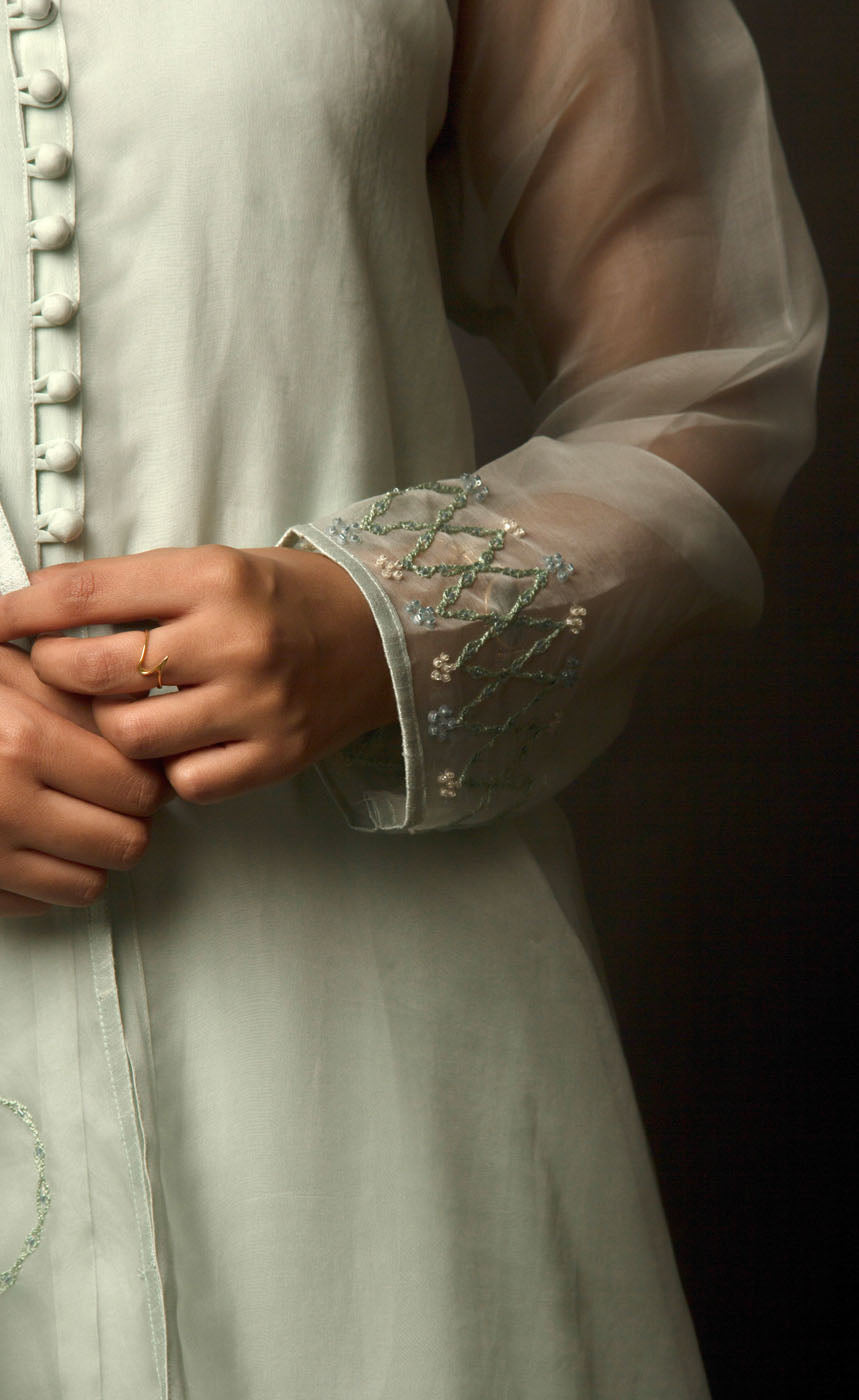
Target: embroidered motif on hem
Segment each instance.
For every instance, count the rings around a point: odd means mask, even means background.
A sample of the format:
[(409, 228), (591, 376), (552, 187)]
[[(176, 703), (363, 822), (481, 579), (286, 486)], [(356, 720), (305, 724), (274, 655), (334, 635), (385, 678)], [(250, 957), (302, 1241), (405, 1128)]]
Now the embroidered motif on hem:
[(26, 1106), (18, 1101), (0, 1097), (0, 1108), (7, 1108), (29, 1129), (34, 1141), (33, 1157), (36, 1169), (36, 1223), (27, 1236), (17, 1258), (8, 1270), (0, 1270), (0, 1294), (11, 1288), (15, 1283), (26, 1260), (39, 1246), (51, 1201), (51, 1189), (45, 1176), (45, 1149), (33, 1118)]

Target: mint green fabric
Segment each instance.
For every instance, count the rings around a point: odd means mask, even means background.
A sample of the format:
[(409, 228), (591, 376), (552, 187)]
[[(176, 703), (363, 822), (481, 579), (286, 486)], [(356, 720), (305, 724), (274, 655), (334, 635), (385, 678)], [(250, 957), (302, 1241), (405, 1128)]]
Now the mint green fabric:
[[(372, 604), (392, 671), (400, 723), (292, 781), (212, 808), (168, 804), (143, 862), (92, 909), (0, 924), (0, 1330), (0, 1400), (671, 1400), (699, 1400), (708, 1393), (619, 1043), (600, 979), (571, 843), (553, 797), (619, 730), (646, 659), (689, 625), (749, 623), (760, 608), (760, 575), (748, 540), (808, 448), (826, 301), (781, 160), (753, 48), (725, 3), (460, 0), (61, 0), (6, 0), (7, 47), (0, 87), (0, 496), (0, 584), (19, 588), (27, 568), (166, 546), (283, 544), (324, 550), (349, 570)], [(468, 405), (446, 314), (493, 336), (534, 389), (538, 430), (526, 445), (476, 473)]]

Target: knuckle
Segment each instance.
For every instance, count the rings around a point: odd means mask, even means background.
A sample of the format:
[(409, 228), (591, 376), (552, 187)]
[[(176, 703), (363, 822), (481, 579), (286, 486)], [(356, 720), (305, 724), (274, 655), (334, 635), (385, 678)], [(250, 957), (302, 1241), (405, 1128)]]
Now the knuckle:
[(73, 903), (83, 907), (91, 905), (104, 893), (107, 882), (107, 874), (105, 870), (99, 869), (88, 869), (81, 872), (72, 885), (70, 892), (70, 897)]
[(107, 646), (99, 643), (93, 646), (82, 648), (78, 654), (76, 668), (78, 680), (88, 689), (98, 691), (107, 689), (115, 683), (117, 672), (116, 661)]
[(32, 759), (36, 755), (39, 745), (39, 729), (34, 717), (26, 708), (20, 705), (12, 705), (3, 710), (0, 720), (0, 753), (9, 758), (20, 760)]
[(150, 742), (149, 723), (145, 716), (140, 714), (137, 703), (130, 703), (127, 707), (123, 707), (119, 712), (112, 716), (110, 739), (123, 754), (132, 759), (146, 756), (148, 743)]
[(205, 551), (204, 570), (207, 588), (218, 594), (232, 594), (240, 591), (246, 575), (246, 562), (240, 551), (224, 545), (208, 545), (203, 547)]
[(131, 804), (135, 812), (142, 817), (152, 816), (158, 810), (164, 795), (164, 781), (155, 773), (142, 768), (134, 777), (130, 785), (130, 794)]
[(217, 793), (212, 778), (193, 767), (186, 767), (177, 763), (171, 771), (171, 783), (177, 794), (185, 801), (193, 805), (206, 805), (216, 800)]
[(275, 653), (277, 642), (274, 624), (264, 617), (252, 618), (233, 643), (233, 663), (240, 674), (256, 676), (265, 672), (270, 665)]
[(68, 572), (62, 580), (62, 592), (65, 600), (72, 610), (85, 609), (98, 598), (99, 589), (96, 576), (93, 570), (81, 565), (70, 565)]
[(149, 830), (146, 823), (129, 818), (116, 842), (115, 858), (118, 869), (129, 869), (138, 863), (145, 853), (149, 843)]

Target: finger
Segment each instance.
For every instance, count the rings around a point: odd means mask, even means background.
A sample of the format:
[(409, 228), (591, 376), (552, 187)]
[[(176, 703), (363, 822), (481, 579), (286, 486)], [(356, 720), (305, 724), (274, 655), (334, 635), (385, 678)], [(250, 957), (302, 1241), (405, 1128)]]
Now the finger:
[(84, 700), (78, 696), (66, 693), (66, 689), (57, 689), (41, 680), (34, 669), (30, 657), (15, 645), (0, 645), (0, 683), (36, 701), (54, 713), (61, 715), (84, 728), (94, 731), (95, 727), (88, 699)]
[(87, 732), (67, 720), (44, 712), (44, 722), (37, 728), (32, 759), (37, 777), (46, 787), (106, 808), (111, 811), (137, 817), (151, 816), (169, 795), (163, 775), (157, 771), (132, 762), (100, 735)]
[(83, 626), (89, 623), (135, 621), (147, 617), (163, 619), (179, 616), (200, 600), (227, 583), (231, 556), (239, 556), (240, 552), (215, 545), (192, 550), (160, 549), (139, 554), (56, 565), (36, 571), (30, 577), (30, 587), (16, 590), (0, 597), (0, 641)]
[(237, 723), (230, 711), (228, 696), (223, 687), (214, 684), (183, 689), (176, 693), (139, 700), (103, 699), (93, 701), (93, 714), (101, 735), (122, 754), (136, 760), (158, 759), (237, 739)]
[(4, 884), (8, 893), (21, 895), (28, 899), (68, 907), (83, 907), (92, 904), (104, 891), (107, 879), (105, 871), (67, 862), (37, 851), (22, 850), (15, 853), (4, 862)]
[(207, 805), (242, 793), (275, 780), (282, 775), (272, 770), (260, 745), (251, 741), (236, 741), (217, 747), (197, 750), (165, 761), (164, 767), (168, 778), (177, 794), (185, 800), (194, 804)]
[[(213, 669), (211, 651), (199, 626), (188, 620), (151, 628), (147, 639), (144, 631), (134, 630), (96, 638), (39, 637), (33, 645), (30, 656), (37, 676), (48, 685), (81, 694), (94, 695), (145, 694), (158, 686), (158, 670), (160, 666), (163, 685), (190, 685), (208, 679)], [(148, 675), (140, 673), (141, 664)]]
[(29, 821), (22, 830), (19, 838), (21, 847), (34, 849), (67, 861), (112, 870), (128, 870), (138, 863), (145, 852), (149, 839), (148, 825), (144, 820), (122, 815), (52, 790), (43, 790)]
[(0, 890), (0, 917), (33, 917), (46, 914), (51, 911), (51, 905), (41, 901), (31, 899), (24, 896)]

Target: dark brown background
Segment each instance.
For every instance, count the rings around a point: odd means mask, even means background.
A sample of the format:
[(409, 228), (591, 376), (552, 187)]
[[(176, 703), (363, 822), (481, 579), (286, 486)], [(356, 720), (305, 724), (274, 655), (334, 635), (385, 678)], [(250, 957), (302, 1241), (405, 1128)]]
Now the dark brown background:
[[(842, 1396), (854, 1392), (855, 1313), (855, 1256), (848, 1241), (856, 1195), (847, 1076), (853, 997), (847, 979), (855, 933), (849, 902), (853, 730), (850, 658), (855, 651), (855, 461), (858, 430), (855, 383), (856, 107), (854, 74), (859, 58), (859, 7), (851, 0), (739, 0), (738, 6), (759, 45), (788, 162), (828, 280), (833, 320), (821, 386), (819, 447), (784, 502), (767, 567), (768, 602), (764, 621), (753, 634), (696, 640), (663, 659), (645, 680), (629, 730), (566, 797), (626, 1046), (715, 1400)], [(527, 432), (526, 409), (491, 355), (462, 339), (482, 460), (493, 456)]]

